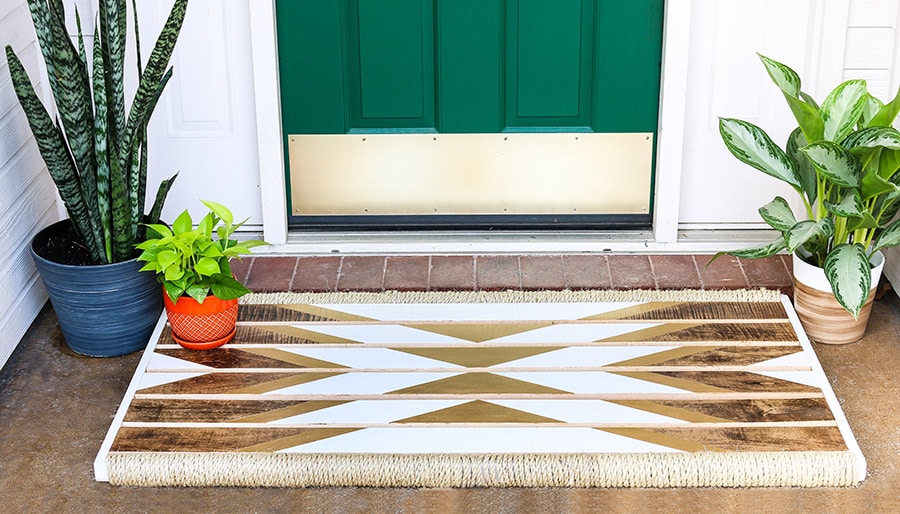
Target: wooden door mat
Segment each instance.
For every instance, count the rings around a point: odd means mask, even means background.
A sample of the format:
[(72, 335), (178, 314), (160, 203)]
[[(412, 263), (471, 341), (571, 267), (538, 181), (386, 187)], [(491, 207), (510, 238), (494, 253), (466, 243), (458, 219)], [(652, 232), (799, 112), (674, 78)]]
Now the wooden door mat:
[(301, 294), (250, 295), (242, 300), (236, 339), (220, 349), (196, 352), (179, 348), (161, 319), (94, 465), (97, 480), (130, 485), (494, 487), (548, 487), (849, 486), (864, 480), (865, 461), (788, 299), (773, 291), (584, 292)]

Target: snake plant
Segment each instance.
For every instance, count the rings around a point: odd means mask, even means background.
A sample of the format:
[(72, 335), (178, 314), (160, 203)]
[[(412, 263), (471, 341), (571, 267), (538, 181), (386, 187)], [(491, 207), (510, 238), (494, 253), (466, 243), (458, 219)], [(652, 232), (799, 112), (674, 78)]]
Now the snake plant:
[(63, 0), (27, 0), (47, 71), (49, 85), (55, 102), (56, 120), (40, 101), (19, 58), (8, 44), (5, 48), (11, 79), (42, 156), (55, 183), (81, 244), (88, 249), (96, 265), (133, 259), (144, 221), (158, 222), (162, 205), (175, 177), (162, 181), (149, 214), (143, 214), (147, 172), (147, 124), (161, 94), (173, 72), (168, 64), (185, 15), (188, 0), (176, 0), (146, 64), (141, 62), (136, 3), (132, 7), (137, 50), (138, 86), (129, 107), (125, 101), (125, 55), (128, 12), (126, 0), (100, 0), (93, 47), (89, 58), (85, 47), (80, 18), (76, 10), (78, 36), (74, 43), (66, 31)]
[(770, 244), (744, 250), (718, 253), (713, 259), (724, 253), (745, 258), (767, 257), (783, 251), (793, 252), (810, 264), (823, 268), (837, 300), (855, 319), (866, 301), (872, 286), (870, 259), (876, 251), (900, 244), (900, 220), (891, 222), (900, 208), (900, 133), (892, 126), (900, 111), (900, 92), (886, 105), (869, 93), (865, 80), (848, 80), (839, 85), (819, 104), (802, 90), (799, 75), (786, 65), (760, 55), (769, 76), (782, 93), (798, 124), (783, 147), (777, 146), (763, 129), (749, 122), (728, 118), (719, 118), (719, 130), (726, 147), (739, 160), (790, 185), (800, 197), (805, 208), (805, 218), (798, 220), (784, 198), (778, 197), (758, 210), (764, 221), (779, 232), (780, 236)]

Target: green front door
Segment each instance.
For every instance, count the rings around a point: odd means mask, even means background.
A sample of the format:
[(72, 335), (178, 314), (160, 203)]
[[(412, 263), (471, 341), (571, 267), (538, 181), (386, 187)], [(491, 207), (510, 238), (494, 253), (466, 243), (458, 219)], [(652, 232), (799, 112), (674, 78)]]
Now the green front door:
[[(648, 224), (653, 144), (658, 116), (663, 0), (278, 0), (277, 13), (283, 124), (291, 184), (291, 221), (295, 224), (437, 224), (442, 226), (548, 224), (594, 225), (622, 221), (633, 224)], [(610, 187), (619, 187), (615, 174), (647, 174), (638, 181), (646, 200), (640, 208), (594, 205), (574, 197), (584, 195), (583, 178), (610, 172)], [(622, 145), (619, 139), (597, 145), (650, 154), (631, 164), (591, 160), (596, 153), (572, 145), (596, 145), (587, 134), (633, 134), (634, 146)], [(327, 182), (344, 191), (364, 177), (374, 177), (371, 184), (390, 183), (384, 194), (367, 185), (365, 200), (343, 206), (330, 210), (327, 189), (303, 186)], [(536, 194), (523, 190), (518, 197), (492, 203), (492, 186), (500, 198), (508, 183), (570, 181), (568, 188), (551, 187), (560, 197), (544, 206)], [(527, 162), (561, 162), (574, 153), (584, 162), (522, 171), (521, 163), (505, 160), (512, 148), (528, 148)], [(483, 177), (507, 166), (511, 170), (488, 180), (467, 180), (455, 194), (445, 186), (454, 177), (431, 177), (418, 181), (436, 170), (448, 175), (473, 173)], [(533, 150), (542, 141), (534, 133), (573, 135), (561, 146), (551, 143), (556, 150)], [(429, 199), (422, 204), (405, 207), (390, 192), (402, 186), (408, 195)], [(472, 146), (484, 147), (485, 161), (473, 164), (464, 154)], [(399, 165), (371, 157), (389, 152), (371, 150), (384, 141)], [(443, 194), (487, 198), (487, 202), (440, 201)], [(519, 137), (516, 132), (532, 135), (505, 150), (502, 142)], [(350, 169), (348, 183), (340, 186), (341, 169)], [(413, 170), (391, 178), (392, 170), (405, 166)], [(357, 159), (337, 165), (341, 157), (356, 153)], [(316, 199), (304, 199), (303, 191), (316, 189)], [(342, 135), (318, 140), (311, 135)], [(368, 162), (374, 163), (371, 170), (358, 170)], [(319, 148), (328, 148), (328, 153), (314, 156)], [(425, 156), (410, 165), (410, 156)], [(427, 159), (441, 161), (432, 167)]]

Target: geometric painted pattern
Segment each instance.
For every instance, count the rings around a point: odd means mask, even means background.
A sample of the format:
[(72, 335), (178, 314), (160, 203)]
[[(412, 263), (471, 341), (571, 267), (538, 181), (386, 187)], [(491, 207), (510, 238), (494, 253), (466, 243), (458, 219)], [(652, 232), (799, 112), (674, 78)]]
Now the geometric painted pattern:
[(110, 455), (224, 452), (334, 455), (529, 454), (657, 454), (692, 452), (847, 452), (850, 434), (814, 354), (790, 314), (790, 303), (775, 302), (602, 302), (531, 304), (392, 304), (242, 305), (236, 335), (228, 345), (208, 351), (190, 351), (176, 345), (167, 326), (150, 345), (109, 439)]

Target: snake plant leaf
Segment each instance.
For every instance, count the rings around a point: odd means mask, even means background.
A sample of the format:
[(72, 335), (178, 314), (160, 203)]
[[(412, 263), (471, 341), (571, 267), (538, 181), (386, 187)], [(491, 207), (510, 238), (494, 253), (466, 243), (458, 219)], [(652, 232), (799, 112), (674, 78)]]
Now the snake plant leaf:
[(760, 216), (771, 226), (777, 230), (784, 232), (791, 229), (797, 222), (796, 218), (787, 201), (782, 196), (777, 196), (769, 203), (759, 209)]
[(157, 223), (160, 219), (162, 210), (164, 206), (167, 195), (177, 177), (178, 173), (169, 178), (162, 181), (158, 188), (154, 202), (148, 215), (148, 222), (153, 223)]
[(773, 142), (766, 132), (754, 124), (741, 120), (726, 118), (719, 118), (719, 130), (722, 138), (728, 150), (741, 161), (769, 175), (788, 183), (798, 190), (802, 187), (793, 161), (787, 155), (784, 151)]
[(856, 188), (860, 185), (861, 164), (850, 152), (838, 144), (830, 141), (819, 141), (799, 150), (806, 154), (816, 168), (820, 172), (837, 185)]
[(102, 44), (96, 40), (93, 49), (93, 82), (95, 109), (94, 126), (94, 149), (97, 167), (96, 176), (96, 188), (97, 208), (103, 240), (103, 249), (108, 262), (114, 262), (112, 251), (112, 226), (110, 202), (110, 180), (108, 114), (108, 97), (106, 89), (106, 71), (102, 50)]
[[(99, 24), (102, 41), (108, 87), (108, 102), (111, 107), (111, 114), (109, 124), (109, 130), (112, 140), (116, 142), (115, 149), (119, 148), (118, 143), (125, 129), (126, 113), (127, 113), (124, 92), (124, 74), (127, 28), (126, 30), (127, 16), (125, 0), (112, 0), (110, 1), (101, 1), (99, 5)], [(141, 45), (136, 40), (135, 47), (138, 53)], [(138, 31), (136, 26), (134, 35), (138, 36)]]
[(134, 141), (139, 136), (139, 131), (146, 123), (150, 108), (158, 97), (157, 89), (165, 73), (184, 19), (188, 0), (176, 0), (157, 40), (139, 82), (121, 140), (119, 160), (123, 168), (132, 162), (132, 154), (135, 148)]
[(900, 112), (900, 87), (895, 96), (889, 103), (884, 105), (873, 118), (869, 121), (868, 126), (892, 126), (897, 117)]
[(786, 232), (784, 237), (787, 243), (787, 250), (792, 253), (808, 242), (812, 241), (817, 238), (827, 238), (834, 234), (834, 225), (830, 218), (824, 218), (818, 221), (810, 220), (803, 220), (793, 226)]
[(56, 83), (57, 79), (52, 52), (52, 34), (50, 28), (50, 11), (45, 1), (28, 1), (28, 5), (38, 39), (40, 49), (46, 66), (48, 79), (51, 91), (56, 91), (57, 87)]
[(865, 80), (855, 79), (846, 81), (835, 88), (824, 100), (820, 109), (820, 113), (825, 125), (824, 138), (829, 141), (840, 142), (850, 133), (860, 120), (865, 105), (868, 99), (868, 94)]
[(56, 185), (76, 232), (85, 243), (93, 258), (102, 263), (102, 258), (89, 221), (90, 215), (84, 202), (76, 166), (66, 144), (64, 135), (58, 126), (54, 124), (48, 112), (36, 95), (31, 82), (21, 62), (9, 45), (5, 47), (9, 71), (17, 97), (25, 113), (41, 154)]
[(794, 163), (801, 189), (806, 196), (809, 204), (813, 206), (818, 196), (818, 180), (816, 170), (811, 161), (802, 153), (799, 150), (809, 144), (805, 137), (802, 130), (798, 127), (792, 132), (787, 141), (785, 149), (788, 156)]
[(875, 241), (872, 248), (873, 253), (882, 249), (897, 246), (900, 242), (900, 220), (896, 220), (886, 227), (879, 235)]
[(824, 265), (825, 275), (832, 287), (836, 299), (856, 320), (869, 295), (871, 288), (871, 267), (865, 251), (861, 245), (844, 243), (834, 248), (827, 256)]

